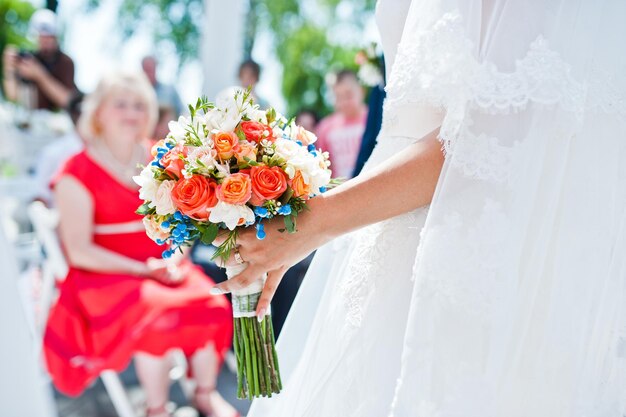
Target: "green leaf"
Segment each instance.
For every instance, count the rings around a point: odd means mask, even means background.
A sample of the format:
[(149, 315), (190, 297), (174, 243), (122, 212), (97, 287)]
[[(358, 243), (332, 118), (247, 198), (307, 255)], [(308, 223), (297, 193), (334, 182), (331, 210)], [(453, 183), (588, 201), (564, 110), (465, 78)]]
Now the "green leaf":
[(295, 216), (291, 215), (284, 217), (284, 221), (285, 227), (288, 233), (295, 233), (296, 231), (296, 223)]
[(209, 244), (214, 243), (213, 242), (217, 236), (219, 229), (218, 225), (216, 224), (210, 223), (205, 227), (207, 228), (203, 228), (201, 238), (202, 243), (209, 245)]
[(239, 139), (239, 140), (244, 141), (248, 140), (247, 139), (244, 133), (241, 129), (236, 129), (236, 132), (235, 132)]
[(156, 213), (155, 212), (155, 208), (149, 206), (149, 203), (144, 203), (137, 209), (135, 213), (143, 216)]

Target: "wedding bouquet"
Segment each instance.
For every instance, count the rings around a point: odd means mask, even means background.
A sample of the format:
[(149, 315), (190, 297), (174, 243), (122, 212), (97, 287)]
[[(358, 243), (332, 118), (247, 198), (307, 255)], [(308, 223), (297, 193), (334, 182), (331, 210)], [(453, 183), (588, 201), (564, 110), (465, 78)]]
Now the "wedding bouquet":
[[(140, 197), (144, 202), (137, 211), (141, 215), (148, 235), (159, 244), (168, 245), (162, 255), (166, 259), (182, 247), (199, 240), (210, 245), (221, 231), (227, 234), (225, 241), (216, 248), (216, 256), (226, 261), (233, 253), (240, 265), (226, 269), (229, 279), (246, 268), (236, 250), (238, 232), (244, 227), (255, 227), (258, 240), (265, 238), (264, 221), (281, 216), (285, 224), (283, 232), (295, 233), (297, 215), (306, 209), (308, 199), (325, 191), (332, 183), (327, 154), (315, 148), (316, 136), (272, 110), (262, 110), (251, 100), (249, 91), (239, 91), (224, 105), (216, 106), (201, 97), (194, 106), (189, 106), (190, 115), (169, 123), (169, 134), (152, 148), (153, 159), (134, 180), (140, 187)], [(254, 316), (265, 277), (259, 277), (259, 281), (243, 291), (233, 292), (232, 299), (235, 332), (234, 345), (238, 368), (238, 398), (269, 396), (282, 390), (270, 312), (260, 322)]]
[(357, 74), (358, 77), (363, 84), (368, 87), (375, 87), (383, 82), (383, 74), (382, 70), (383, 66), (381, 55), (377, 53), (377, 47), (375, 43), (369, 44), (369, 46), (358, 51), (355, 57), (355, 62), (359, 67)]

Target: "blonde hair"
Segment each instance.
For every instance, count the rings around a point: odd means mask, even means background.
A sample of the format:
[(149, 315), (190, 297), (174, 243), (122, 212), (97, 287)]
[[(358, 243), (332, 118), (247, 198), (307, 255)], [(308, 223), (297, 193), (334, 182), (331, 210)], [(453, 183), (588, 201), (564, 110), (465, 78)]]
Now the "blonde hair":
[(99, 109), (104, 101), (114, 92), (122, 90), (136, 94), (140, 97), (146, 106), (148, 114), (148, 120), (144, 134), (143, 132), (144, 139), (150, 137), (156, 125), (158, 117), (158, 104), (156, 94), (154, 89), (145, 75), (140, 72), (115, 72), (107, 75), (102, 78), (93, 92), (86, 97), (82, 104), (82, 112), (78, 122), (77, 129), (82, 138), (87, 141), (91, 141), (97, 138), (101, 134), (96, 116)]

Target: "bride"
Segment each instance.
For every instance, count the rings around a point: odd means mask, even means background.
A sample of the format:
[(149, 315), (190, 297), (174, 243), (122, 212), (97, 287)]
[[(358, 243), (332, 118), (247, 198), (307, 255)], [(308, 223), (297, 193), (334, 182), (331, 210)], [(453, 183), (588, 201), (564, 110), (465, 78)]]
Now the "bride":
[(377, 17), (387, 61), (391, 62), (383, 129), (366, 173), (310, 202), (311, 211), (299, 217), (297, 234), (283, 234), (267, 224), (267, 239), (258, 242), (253, 232), (240, 236), (238, 252), (249, 265), (241, 275), (218, 286), (222, 292), (245, 286), (267, 271), (269, 275), (257, 313), (263, 315), (285, 270), (322, 244), (278, 343), (286, 384), (283, 394), (254, 402), (250, 417), (623, 417), (626, 412), (626, 162), (626, 56), (622, 48), (626, 33), (626, 3), (615, 0), (378, 0)]

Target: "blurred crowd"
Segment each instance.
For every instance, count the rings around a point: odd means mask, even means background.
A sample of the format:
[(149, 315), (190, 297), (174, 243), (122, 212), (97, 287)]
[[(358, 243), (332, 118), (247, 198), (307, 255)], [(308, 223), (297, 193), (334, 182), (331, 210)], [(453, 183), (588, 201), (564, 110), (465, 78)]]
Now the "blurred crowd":
[[(142, 70), (135, 73), (117, 72), (104, 76), (94, 91), (82, 93), (74, 82), (74, 61), (60, 49), (56, 16), (50, 10), (41, 10), (32, 15), (31, 26), (37, 34), (37, 49), (29, 52), (8, 45), (3, 52), (3, 99), (29, 111), (65, 112), (76, 127), (41, 149), (32, 175), (37, 184), (36, 198), (59, 214), (58, 234), (69, 269), (67, 277), (59, 287), (59, 294), (50, 311), (43, 342), (47, 368), (57, 389), (69, 395), (79, 395), (104, 369), (123, 370), (132, 358), (145, 395), (146, 415), (160, 417), (170, 415), (167, 408), (170, 365), (166, 353), (175, 348), (183, 351), (188, 360), (191, 377), (194, 381), (193, 405), (203, 414), (219, 417), (235, 417), (238, 413), (216, 390), (217, 375), (229, 351), (232, 334), (232, 318), (227, 298), (208, 294), (213, 283), (226, 279), (224, 272), (211, 261), (213, 248), (197, 244), (186, 256), (165, 260), (160, 258), (161, 248), (146, 237), (140, 217), (134, 213), (140, 201), (132, 177), (138, 174), (138, 165), (148, 162), (152, 143), (168, 134), (168, 122), (186, 114), (187, 110), (174, 86), (159, 81), (157, 56), (146, 56), (140, 61)], [(381, 126), (383, 93), (382, 85), (373, 88), (366, 103), (366, 91), (355, 72), (345, 69), (334, 73), (332, 85), (333, 112), (322, 118), (312, 109), (302, 109), (295, 116), (296, 123), (317, 135), (319, 148), (329, 152), (334, 177), (348, 179), (358, 174), (375, 146), (375, 139)], [(311, 258), (290, 269), (271, 306), (275, 329), (279, 334)], [(252, 59), (240, 64), (238, 75), (239, 85), (231, 88), (249, 88), (255, 102), (263, 108), (272, 106), (255, 89), (262, 76), (261, 66)], [(20, 120), (20, 129), (29, 130), (29, 124), (27, 118)]]

